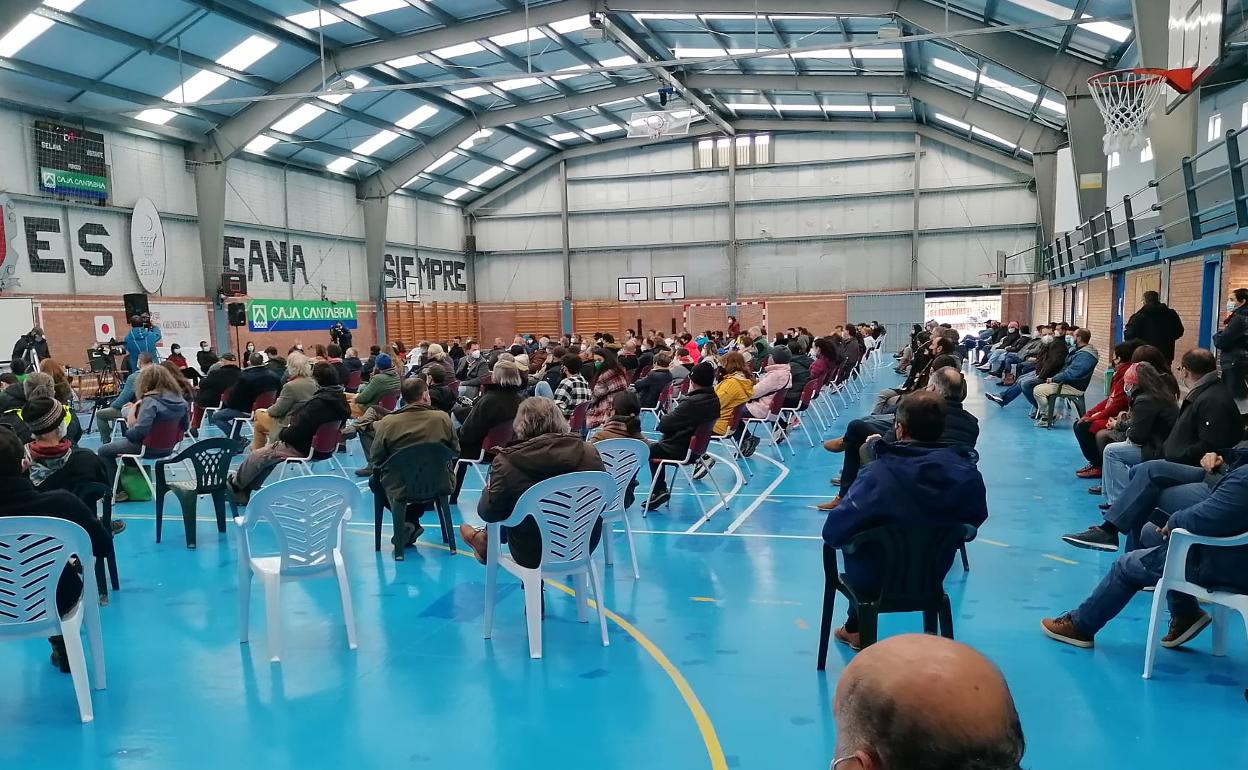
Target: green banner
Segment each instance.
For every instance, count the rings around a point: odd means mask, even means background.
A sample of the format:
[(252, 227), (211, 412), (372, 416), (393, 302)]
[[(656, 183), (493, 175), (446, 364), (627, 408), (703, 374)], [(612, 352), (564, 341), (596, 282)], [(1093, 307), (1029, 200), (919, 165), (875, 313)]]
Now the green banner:
[(103, 198), (107, 196), (108, 183), (105, 177), (89, 175), (78, 172), (40, 167), (40, 188), (49, 191)]
[(343, 302), (252, 299), (249, 303), (248, 312), (249, 330), (254, 331), (287, 331), (329, 329), (337, 323), (342, 323), (344, 327), (353, 329), (357, 327), (356, 302)]

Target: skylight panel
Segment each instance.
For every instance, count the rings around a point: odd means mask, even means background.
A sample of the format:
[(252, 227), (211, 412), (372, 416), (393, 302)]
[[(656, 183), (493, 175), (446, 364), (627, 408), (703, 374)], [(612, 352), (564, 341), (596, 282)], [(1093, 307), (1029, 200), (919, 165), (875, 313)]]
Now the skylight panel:
[[(977, 82), (988, 88), (1003, 92), (1027, 104), (1035, 104), (1038, 95), (1023, 88), (997, 80), (987, 75), (940, 58), (933, 58), (933, 65), (938, 69), (958, 76), (973, 82)], [(1040, 100), (1040, 105), (1053, 112), (1064, 115), (1066, 111), (1065, 106), (1052, 99), (1045, 98)]]
[(364, 77), (354, 74), (348, 74), (345, 79), (353, 85), (353, 89), (341, 91), (332, 95), (328, 95), (319, 97), (325, 101), (335, 105), (340, 104), (352, 95), (352, 90), (366, 87), (370, 82)]
[[(367, 17), (380, 13), (410, 6), (403, 0), (351, 0), (340, 4), (342, 9), (358, 16)], [(316, 29), (343, 22), (342, 18), (330, 12), (330, 8), (303, 12), (285, 17), (290, 21), (308, 29)]]
[(293, 134), (310, 122), (325, 113), (324, 109), (313, 104), (303, 104), (273, 124), (271, 129), (286, 134)]
[(453, 160), (458, 157), (458, 154), (452, 151), (446, 153), (424, 169), (423, 172), (428, 173), (432, 173)]
[(545, 34), (536, 28), (528, 28), (530, 29), (520, 30), (495, 36), (489, 38), (491, 42), (501, 47), (507, 47), (526, 43), (530, 41), (539, 41), (545, 38)]
[(525, 147), (509, 156), (503, 161), (505, 165), (517, 166), (537, 152), (535, 149), (530, 147)]
[[(0, 40), (0, 57), (8, 58), (13, 56), (53, 26), (53, 21), (34, 14), (29, 14), (19, 22), (5, 35)], [(85, 0), (44, 0), (43, 5), (47, 7), (67, 13), (72, 12)]]
[(239, 72), (244, 72), (253, 64), (274, 50), (277, 46), (276, 42), (259, 35), (253, 35), (216, 60), (218, 64)]
[[(206, 70), (200, 70), (162, 97), (167, 101), (188, 104), (202, 100), (229, 80), (226, 76)], [(276, 43), (261, 36), (253, 35), (218, 58), (216, 63), (236, 71), (244, 71), (250, 66), (276, 48)], [(168, 123), (176, 114), (168, 110), (157, 108), (142, 111), (136, 115), (136, 119), (146, 122), (161, 125)]]
[(565, 132), (556, 134), (550, 136), (551, 139), (558, 142), (566, 142), (580, 138), (580, 135), (574, 132)]
[(336, 173), (344, 173), (355, 165), (357, 161), (349, 157), (341, 157), (327, 164), (327, 169)]
[(571, 18), (555, 22), (549, 25), (555, 32), (564, 35), (574, 32), (584, 30), (591, 26), (588, 14), (581, 14)]
[(246, 150), (257, 154), (263, 154), (279, 142), (278, 139), (265, 135), (260, 135), (251, 140), (245, 147)]
[(494, 85), (502, 90), (510, 92), (510, 91), (542, 85), (540, 79), (536, 78), (518, 78), (514, 79), (496, 82)]
[(411, 55), (388, 61), (385, 63), (389, 66), (400, 69), (406, 68), (418, 65), (426, 62), (425, 58), (418, 54)]
[(493, 135), (493, 131), (490, 129), (481, 129), (473, 134), (471, 137), (459, 144), (459, 148), (466, 150), (471, 148), (474, 144), (475, 140), (482, 138), (487, 138)]
[(954, 126), (963, 130), (971, 130), (971, 125), (970, 124), (941, 113), (934, 113), (934, 118), (946, 124)]
[(458, 187), (443, 195), (446, 200), (455, 201), (462, 197), (464, 195), (468, 193), (468, 189), (463, 187)]
[(636, 64), (637, 62), (632, 56), (624, 55), (625, 56), (616, 57), (603, 60), (599, 60), (600, 65), (606, 67), (615, 67)]
[(469, 180), (469, 184), (475, 186), (481, 186), (487, 183), (505, 171), (505, 168), (501, 166), (493, 166)]
[(610, 124), (583, 129), (587, 133), (594, 136), (620, 131), (624, 131), (625, 129), (616, 125)]
[(488, 95), (490, 92), (483, 87), (479, 86), (470, 86), (468, 87), (459, 89), (452, 91), (452, 95), (462, 99), (469, 99), (476, 98)]
[(973, 125), (971, 129), (972, 134), (997, 143), (1012, 149), (1017, 148), (1016, 144), (1006, 139), (995, 134), (979, 128)]
[(413, 129), (430, 119), (439, 111), (435, 108), (427, 105), (422, 105), (396, 122), (397, 126), (404, 129), (409, 130)]
[(353, 149), (357, 154), (364, 155), (372, 155), (395, 140), (399, 138), (399, 134), (389, 130), (381, 130), (376, 134), (358, 145)]
[(481, 52), (485, 50), (480, 44), (474, 41), (434, 50), (433, 54), (439, 58), (454, 58)]
[[(1046, 0), (1010, 0), (1013, 4), (1059, 20), (1068, 20), (1074, 17), (1074, 9)], [(1110, 22), (1092, 22), (1085, 24), (1081, 24), (1080, 28), (1118, 42), (1125, 42), (1132, 34), (1130, 28)], [(1092, 18), (1089, 14), (1084, 14), (1079, 18)]]
[(711, 47), (709, 48), (681, 48), (677, 47), (674, 51), (676, 58), (682, 59), (687, 58), (708, 58), (721, 57), (725, 55), (724, 49)]

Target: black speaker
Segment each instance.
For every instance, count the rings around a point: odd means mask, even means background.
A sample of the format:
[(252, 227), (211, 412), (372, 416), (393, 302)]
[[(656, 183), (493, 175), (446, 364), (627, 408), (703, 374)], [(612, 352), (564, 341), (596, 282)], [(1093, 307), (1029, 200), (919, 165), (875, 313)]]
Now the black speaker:
[(123, 295), (126, 319), (128, 320), (136, 316), (141, 316), (150, 313), (148, 300), (148, 296), (143, 293), (131, 293)]
[(247, 325), (246, 305), (240, 301), (235, 303), (230, 303), (227, 307), (229, 326), (241, 327)]
[(477, 240), (476, 235), (465, 235), (465, 244), (464, 251), (469, 254), (475, 254), (477, 251)]

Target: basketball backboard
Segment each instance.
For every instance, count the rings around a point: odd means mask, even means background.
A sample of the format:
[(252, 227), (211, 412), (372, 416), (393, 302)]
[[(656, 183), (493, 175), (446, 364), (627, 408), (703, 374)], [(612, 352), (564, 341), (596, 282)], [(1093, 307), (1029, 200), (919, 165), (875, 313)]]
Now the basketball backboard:
[(686, 299), (685, 288), (685, 277), (681, 274), (671, 276), (657, 276), (653, 278), (654, 286), (654, 295), (656, 299), (665, 300), (682, 300)]
[(618, 297), (618, 301), (643, 301), (647, 300), (648, 281), (646, 277), (622, 277), (617, 279)]
[[(1194, 68), (1194, 83), (1198, 84), (1211, 73), (1220, 58), (1222, 45), (1222, 27), (1224, 0), (1169, 0), (1169, 20), (1168, 69)], [(1166, 105), (1168, 111), (1188, 96), (1168, 88)]]

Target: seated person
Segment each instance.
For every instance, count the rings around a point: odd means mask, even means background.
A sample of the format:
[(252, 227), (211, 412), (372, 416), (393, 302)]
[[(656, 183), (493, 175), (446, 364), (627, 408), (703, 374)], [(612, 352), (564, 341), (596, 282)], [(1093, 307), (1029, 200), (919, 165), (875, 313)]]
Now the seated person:
[(1003, 384), (1012, 384), (1012, 379), (1016, 379), (1018, 375), (1034, 369), (1036, 357), (1046, 344), (1045, 339), (1052, 332), (1049, 326), (1038, 326), (1034, 336), (1023, 334), (1011, 349), (1007, 349), (994, 366), (987, 371), (989, 377), (1001, 377)]
[(1074, 395), (1083, 395), (1091, 381), (1099, 362), (1099, 352), (1091, 344), (1091, 333), (1087, 328), (1076, 330), (1074, 337), (1074, 346), (1067, 357), (1062, 369), (1054, 376), (1036, 385), (1032, 392), (1035, 400), (1038, 419), (1045, 421), (1050, 408), (1050, 399), (1059, 393)]
[(720, 360), (720, 378), (714, 389), (719, 403), (719, 416), (714, 427), (714, 435), (726, 436), (734, 414), (739, 407), (748, 403), (753, 396), (755, 385), (752, 370), (741, 353), (734, 351), (723, 356)]
[(1123, 342), (1115, 346), (1112, 360), (1113, 368), (1109, 394), (1102, 401), (1091, 407), (1073, 424), (1073, 431), (1081, 451), (1089, 463), (1075, 473), (1078, 478), (1101, 478), (1103, 447), (1097, 445), (1097, 434), (1106, 429), (1110, 420), (1116, 418), (1128, 408), (1130, 402), (1125, 390), (1125, 376), (1131, 365), (1131, 358), (1137, 345), (1133, 342)]
[[(474, 399), (479, 393), (482, 378), (490, 373), (491, 369), (490, 363), (483, 355), (479, 344), (470, 339), (465, 345), (465, 355), (459, 362), (456, 369), (456, 379), (460, 381), (460, 395)], [(558, 387), (556, 382), (552, 387)]]
[[(113, 540), (92, 510), (73, 494), (62, 490), (41, 491), (25, 476), (26, 449), (13, 431), (0, 427), (0, 518), (18, 516), (42, 516), (70, 521), (84, 529), (90, 538), (93, 556), (99, 560), (113, 554)], [(56, 592), (56, 611), (63, 617), (71, 613), (82, 598), (81, 564), (75, 558), (66, 566), (59, 579)], [(64, 673), (70, 672), (63, 639), (60, 635), (49, 638), (52, 648), (51, 662)]]
[(350, 401), (352, 417), (363, 417), (369, 409), (379, 407), (382, 398), (400, 392), (400, 382), (394, 362), (389, 354), (380, 354), (376, 359), (373, 373), (368, 382)]
[(361, 370), (361, 376), (362, 382), (366, 383), (369, 379), (375, 368), (376, 359), (381, 353), (381, 347), (377, 345), (370, 346), (369, 357), (362, 362)]
[[(431, 405), (429, 388), (425, 380), (419, 377), (405, 379), (402, 385), (403, 407), (387, 415), (373, 425), (374, 436), (369, 455), (369, 465), (375, 469), (381, 467), (400, 451), (416, 445), (439, 443), (447, 447), (455, 455), (459, 455), (459, 443), (447, 412)], [(397, 551), (401, 551), (415, 542), (425, 530), (419, 521), (426, 510), (427, 503), (410, 503), (406, 509), (405, 534), (401, 540), (396, 536), (391, 539)], [(383, 483), (383, 474), (374, 472), (368, 485), (376, 497), (388, 510), (390, 497), (404, 495), (406, 488), (401, 479), (387, 478), (393, 486), (389, 491)], [(449, 464), (444, 470), (442, 487), (448, 495), (453, 488), (454, 478)]]
[[(787, 408), (795, 408), (799, 405), (803, 391), (808, 383), (812, 378), (812, 368), (815, 362), (808, 353), (807, 345), (802, 338), (793, 338), (787, 345), (790, 355), (791, 384), (787, 393), (784, 405)], [(773, 350), (773, 361), (777, 361)]]
[[(23, 417), (33, 435), (33, 441), (26, 446), (30, 461), (29, 477), (33, 485), (43, 491), (64, 490), (84, 499), (85, 486), (95, 482), (110, 488), (112, 480), (108, 475), (107, 466), (93, 451), (73, 445), (66, 437), (69, 409), (52, 397), (39, 396), (31, 399), (23, 411)], [(112, 533), (118, 534), (126, 529), (124, 520), (112, 520)]]
[[(785, 392), (785, 404), (794, 387), (792, 362), (792, 357), (789, 347), (785, 345), (779, 345), (772, 348), (770, 357), (771, 363), (763, 367), (759, 375), (759, 380), (753, 384), (752, 394), (746, 404), (749, 418), (764, 420), (770, 416), (773, 402), (778, 392)], [(760, 437), (751, 432), (745, 433), (744, 425), (740, 428), (741, 452), (744, 457), (752, 456), (761, 441)], [(721, 395), (721, 410), (725, 401), (733, 400), (731, 395)], [(805, 372), (808, 377), (808, 368)]]
[[(523, 398), (524, 381), (518, 368), (513, 361), (500, 361), (494, 366), (492, 381), (482, 387), (482, 393), (464, 417), (458, 434), (462, 458), (475, 458), (480, 456), (486, 436), (497, 426), (512, 423)], [(456, 505), (468, 468), (467, 464), (458, 464), (455, 489), (450, 502)], [(488, 451), (485, 458), (488, 463), (495, 454)]]
[(318, 387), (312, 397), (295, 406), (289, 415), (287, 425), (278, 434), (276, 441), (247, 455), (235, 474), (231, 475), (229, 483), (237, 504), (245, 504), (251, 493), (260, 488), (269, 474), (284, 458), (307, 457), (311, 450), (313, 439), (318, 430), (327, 423), (344, 423), (350, 413), (343, 388), (339, 383), (336, 368), (327, 362), (317, 362), (312, 369), (312, 375)]
[(648, 442), (642, 433), (640, 417), (641, 405), (637, 394), (631, 391), (622, 391), (615, 394), (613, 398), (613, 415), (588, 440), (592, 443), (612, 439), (636, 439)]
[(153, 364), (151, 355), (146, 353), (140, 353), (138, 359), (138, 370), (130, 373), (125, 379), (117, 396), (107, 408), (99, 409), (96, 413), (95, 418), (98, 425), (101, 443), (106, 444), (112, 441), (113, 427), (117, 420), (121, 419), (123, 415), (122, 409), (136, 400), (136, 386), (139, 374), (143, 369)]
[(362, 373), (363, 365), (358, 353), (355, 348), (349, 348), (344, 352), (342, 361), (350, 376), (358, 372)]
[[(659, 441), (651, 445), (650, 452), (651, 467), (655, 477), (653, 493), (645, 503), (646, 510), (653, 511), (671, 499), (665, 479), (667, 465), (658, 465), (657, 460), (683, 460), (688, 456), (691, 440), (698, 429), (708, 423), (717, 421), (722, 415), (720, 401), (714, 388), (715, 368), (709, 362), (703, 361), (693, 367), (689, 377), (690, 384), (686, 395), (676, 405), (674, 409), (660, 419), (658, 429), (662, 437)], [(739, 354), (733, 353), (735, 366), (744, 367), (744, 360)]]
[(1004, 334), (994, 341), (985, 359), (976, 367), (982, 371), (987, 372), (995, 368), (1007, 352), (1011, 351), (1017, 344), (1021, 349), (1020, 340), (1024, 340), (1023, 333), (1017, 321), (1009, 321)]
[(673, 376), (670, 368), (672, 361), (671, 353), (664, 351), (653, 355), (650, 371), (635, 381), (633, 386), (642, 408), (654, 409), (658, 407), (662, 393), (673, 381)]
[(333, 366), (341, 384), (345, 387), (350, 372), (349, 368), (343, 360), (343, 350), (338, 344), (329, 344), (326, 349), (326, 362)]
[(811, 378), (826, 383), (838, 369), (837, 351), (831, 337), (821, 337), (814, 340), (813, 348), (817, 353), (811, 367)]
[[(880, 415), (851, 420), (844, 436), (826, 441), (823, 448), (834, 453), (844, 452), (845, 456), (838, 482), (840, 493), (830, 501), (816, 506), (819, 510), (829, 511), (837, 507), (857, 477), (863, 464), (874, 457), (872, 442), (882, 436), (887, 441), (896, 441), (894, 429), (895, 415)], [(945, 446), (975, 448), (979, 433), (978, 419), (964, 409), (963, 404), (967, 395), (966, 381), (960, 370), (951, 366), (944, 366), (932, 372), (926, 390), (937, 393), (944, 401), (946, 407), (944, 428), (938, 443)]]
[(227, 437), (233, 437), (236, 429), (234, 418), (251, 417), (258, 397), (264, 393), (277, 394), (281, 388), (281, 380), (266, 366), (262, 353), (251, 353), (247, 361), (247, 366), (240, 374), (222, 408), (213, 413), (209, 421)]
[[(597, 450), (570, 431), (557, 405), (548, 399), (533, 398), (523, 401), (515, 415), (515, 432), (513, 442), (498, 451), (491, 464), (487, 487), (483, 491), (476, 511), (484, 522), (500, 522), (510, 517), (520, 497), (535, 484), (555, 476), (580, 471), (601, 471), (605, 469)], [(541, 566), (542, 538), (536, 522), (530, 517), (518, 525), (504, 530), (503, 539), (516, 563), (528, 569)], [(486, 563), (488, 538), (485, 529), (465, 524), (460, 527), (461, 538), (470, 546), (481, 563)], [(600, 518), (593, 526), (590, 545), (591, 552), (595, 549), (601, 536), (602, 523)]]
[(450, 415), (457, 404), (457, 395), (447, 387), (448, 375), (446, 368), (439, 364), (434, 363), (423, 368), (423, 374), (428, 387), (429, 400), (433, 407)]
[(235, 384), (242, 375), (234, 353), (225, 353), (207, 372), (206, 376), (201, 381), (195, 398), (191, 430), (192, 437), (198, 438), (198, 431), (201, 426), (204, 413), (207, 408), (216, 408), (222, 405), (223, 397)]
[[(52, 377), (41, 372), (30, 372), (22, 382), (11, 384), (6, 389), (6, 408), (0, 414), (0, 424), (8, 427), (15, 431), (24, 442), (29, 443), (34, 437), (24, 419), (24, 412), (31, 398), (54, 398), (56, 387)], [(76, 428), (80, 435), (81, 427), (75, 422), (70, 422), (71, 428)]]
[[(945, 431), (947, 407), (938, 393), (923, 391), (906, 395), (899, 404), (895, 422), (896, 442), (875, 442), (876, 460), (864, 467), (835, 510), (829, 512), (822, 534), (827, 547), (841, 548), (861, 532), (881, 526), (920, 523), (959, 523), (978, 527), (987, 519), (986, 492), (974, 450), (964, 446), (948, 447), (938, 443)], [(856, 590), (867, 596), (878, 589), (883, 568), (878, 551), (865, 547), (843, 557), (845, 575)], [(834, 632), (837, 640), (855, 649), (861, 647), (856, 614), (852, 607), (845, 625)], [(953, 564), (957, 548), (939, 556), (945, 571)]]
[(554, 399), (561, 410), (565, 418), (570, 418), (578, 405), (592, 401), (593, 393), (588, 381), (582, 374), (583, 361), (576, 353), (567, 353), (562, 360), (563, 376), (555, 390)]
[[(179, 385), (170, 371), (162, 366), (150, 365), (140, 369), (135, 388), (139, 401), (123, 410), (123, 416), (128, 427), (123, 437), (101, 446), (98, 451), (98, 456), (107, 463), (108, 477), (112, 480), (116, 471), (116, 459), (123, 454), (138, 454), (142, 449), (142, 444), (156, 423), (175, 422), (183, 432), (189, 427), (189, 409)], [(123, 502), (128, 499), (120, 489), (115, 501)], [(149, 451), (147, 457), (163, 456)], [(168, 450), (164, 455), (172, 454)]]
[(1001, 673), (986, 657), (964, 644), (935, 636), (915, 633), (889, 637), (853, 657), (838, 680), (834, 704), (836, 744), (832, 770), (890, 770), (921, 767), (943, 770), (1018, 770), (1026, 746), (1015, 702)]
[(925, 389), (932, 371), (947, 366), (962, 367), (952, 357), (957, 344), (947, 336), (938, 335), (933, 337), (923, 355), (916, 354), (909, 375), (899, 388), (884, 388), (878, 395), (872, 411), (872, 415), (892, 414), (903, 395)]
[(1242, 437), (1242, 426), (1237, 407), (1230, 392), (1217, 376), (1212, 354), (1201, 348), (1184, 353), (1180, 367), (1180, 374), (1190, 388), (1181, 405), (1178, 416), (1162, 447), (1164, 460), (1153, 460), (1135, 466), (1125, 487), (1106, 512), (1106, 520), (1083, 531), (1063, 536), (1065, 542), (1079, 547), (1110, 551), (1118, 550), (1118, 533), (1133, 531), (1140, 516), (1135, 500), (1153, 473), (1175, 475), (1187, 482), (1200, 480), (1203, 474), (1199, 464), (1210, 453), (1225, 456)]
[(285, 359), (285, 369), (289, 379), (283, 384), (280, 392), (273, 406), (255, 411), (251, 448), (254, 451), (267, 445), (271, 436), (281, 431), (287, 424), (289, 415), (295, 407), (313, 396), (318, 386), (312, 375), (312, 364), (310, 359), (302, 353), (295, 351)]
[(1063, 336), (1047, 335), (1042, 340), (1047, 340), (1036, 358), (1034, 370), (1018, 377), (1014, 383), (1001, 394), (987, 393), (985, 397), (1002, 407), (1007, 406), (1020, 395), (1024, 396), (1033, 408), (1031, 416), (1037, 418), (1036, 404), (1033, 392), (1034, 388), (1055, 376), (1063, 369), (1070, 347)]
[(1103, 449), (1102, 491), (1106, 499), (1105, 509), (1114, 502), (1129, 479), (1131, 468), (1141, 462), (1164, 457), (1166, 442), (1177, 420), (1179, 412), (1177, 401), (1156, 369), (1148, 363), (1131, 364), (1124, 376), (1124, 391), (1128, 394), (1130, 410), (1121, 418), (1106, 422), (1106, 426), (1121, 432), (1123, 440), (1109, 443)]
[[(1214, 456), (1204, 459), (1204, 467), (1192, 469), (1189, 482), (1176, 485), (1167, 492), (1174, 509), (1162, 511), (1169, 514), (1162, 529), (1147, 521), (1159, 499), (1155, 495), (1146, 502), (1140, 496), (1110, 510), (1118, 515), (1118, 523), (1137, 532), (1128, 552), (1120, 556), (1089, 597), (1077, 608), (1058, 617), (1042, 619), (1042, 631), (1052, 639), (1083, 648), (1093, 648), (1096, 634), (1125, 608), (1135, 593), (1158, 582), (1163, 574), (1171, 532), (1180, 528), (1202, 537), (1232, 537), (1248, 532), (1248, 465), (1242, 464), (1222, 476), (1211, 486), (1199, 477), (1206, 470), (1217, 471), (1222, 458)], [(1233, 548), (1196, 546), (1190, 550), (1186, 565), (1186, 579), (1198, 585), (1248, 594), (1248, 545)], [(1185, 645), (1210, 624), (1211, 619), (1191, 596), (1170, 590), (1167, 597), (1171, 618), (1169, 629), (1161, 641), (1162, 647), (1175, 648)], [(1151, 461), (1140, 468), (1162, 465), (1165, 461)], [(1124, 521), (1129, 514), (1136, 514), (1136, 521)]]

